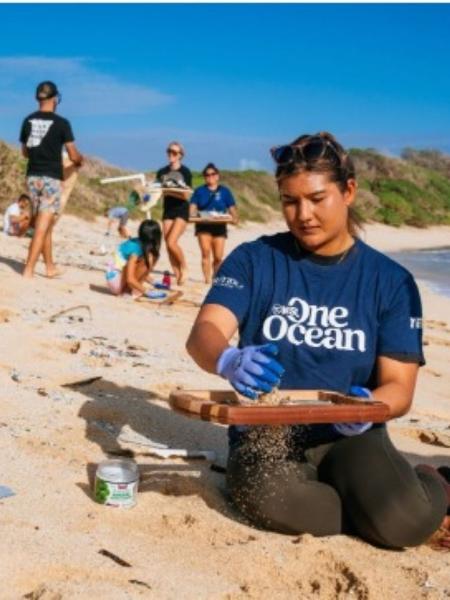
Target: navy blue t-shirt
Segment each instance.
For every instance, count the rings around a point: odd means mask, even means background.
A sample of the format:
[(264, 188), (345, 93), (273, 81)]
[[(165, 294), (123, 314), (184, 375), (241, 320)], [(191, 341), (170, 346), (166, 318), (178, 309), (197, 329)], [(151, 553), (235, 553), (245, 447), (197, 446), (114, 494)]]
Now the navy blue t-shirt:
[(197, 205), (199, 211), (214, 211), (220, 213), (228, 213), (228, 208), (235, 205), (235, 201), (231, 192), (226, 186), (219, 185), (216, 191), (211, 190), (205, 185), (197, 187), (189, 203)]
[(380, 356), (424, 364), (422, 349), (422, 314), (420, 297), (414, 279), (408, 271), (386, 256), (358, 240), (342, 261), (334, 264), (320, 264), (300, 248), (290, 231), (272, 236), (264, 236), (253, 242), (242, 244), (231, 253), (221, 266), (205, 300), (205, 304), (220, 304), (232, 311), (239, 322), (240, 346), (273, 342), (279, 346), (279, 361), (285, 369), (280, 389), (327, 389), (347, 393), (352, 384), (373, 389), (376, 385), (376, 358)]

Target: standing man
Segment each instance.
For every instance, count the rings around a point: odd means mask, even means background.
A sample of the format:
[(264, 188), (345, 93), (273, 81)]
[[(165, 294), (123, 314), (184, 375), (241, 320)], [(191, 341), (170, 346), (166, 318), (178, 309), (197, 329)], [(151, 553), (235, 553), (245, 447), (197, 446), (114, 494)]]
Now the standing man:
[(23, 122), (20, 135), (23, 156), (28, 159), (27, 174), (27, 182), (32, 203), (35, 222), (35, 232), (30, 244), (26, 265), (22, 276), (29, 278), (33, 276), (36, 263), (42, 252), (47, 277), (54, 277), (59, 274), (52, 257), (52, 232), (55, 221), (60, 209), (63, 174), (62, 151), (65, 148), (72, 163), (79, 167), (83, 162), (83, 157), (78, 151), (74, 143), (74, 138), (69, 121), (55, 114), (56, 108), (62, 98), (55, 84), (50, 81), (44, 81), (37, 86), (36, 99), (39, 104), (39, 110), (26, 117)]

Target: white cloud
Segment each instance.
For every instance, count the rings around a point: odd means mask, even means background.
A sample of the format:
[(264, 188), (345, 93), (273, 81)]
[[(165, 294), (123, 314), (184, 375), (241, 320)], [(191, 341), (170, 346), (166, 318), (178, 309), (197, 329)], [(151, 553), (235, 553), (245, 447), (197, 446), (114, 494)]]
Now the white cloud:
[(42, 70), (62, 73), (68, 71), (76, 71), (83, 67), (82, 65), (84, 60), (82, 57), (62, 58), (54, 58), (42, 56), (32, 56), (16, 57), (13, 56), (9, 57), (0, 57), (0, 69), (3, 70), (12, 72)]
[(262, 170), (262, 167), (259, 161), (252, 159), (241, 158), (239, 164), (239, 170), (243, 171), (248, 170)]
[(174, 101), (173, 97), (141, 84), (128, 82), (115, 76), (110, 75), (92, 66), (87, 59), (81, 57), (67, 58), (54, 58), (42, 56), (29, 56), (21, 57), (13, 56), (11, 57), (0, 57), (0, 111), (10, 115), (21, 115), (29, 109), (30, 101), (33, 97), (36, 84), (43, 80), (54, 80), (63, 95), (64, 111), (72, 116), (118, 115), (143, 113), (151, 109)]

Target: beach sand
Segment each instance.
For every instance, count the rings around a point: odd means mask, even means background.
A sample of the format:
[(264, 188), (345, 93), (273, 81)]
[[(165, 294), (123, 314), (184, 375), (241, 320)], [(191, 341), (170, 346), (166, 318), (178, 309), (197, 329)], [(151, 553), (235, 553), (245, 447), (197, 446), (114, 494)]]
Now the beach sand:
[[(387, 600), (438, 599), (450, 596), (450, 552), (438, 552), (427, 546), (396, 552), (378, 549), (352, 537), (287, 536), (253, 529), (230, 508), (224, 497), (224, 474), (210, 469), (210, 463), (201, 460), (163, 459), (150, 455), (147, 447), (122, 440), (140, 436), (177, 448), (215, 450), (219, 466), (226, 462), (226, 429), (222, 426), (189, 420), (168, 410), (167, 395), (178, 386), (193, 388), (224, 387), (224, 381), (200, 371), (187, 355), (183, 347), (206, 287), (201, 281), (199, 251), (191, 227), (181, 239), (191, 268), (184, 295), (187, 303), (164, 308), (133, 302), (130, 297), (116, 298), (105, 291), (103, 269), (108, 257), (98, 256), (106, 225), (103, 219), (91, 224), (64, 215), (55, 232), (55, 255), (65, 272), (61, 278), (50, 280), (38, 274), (31, 282), (19, 277), (29, 240), (0, 237), (0, 384), (3, 392), (0, 407), (0, 485), (8, 485), (16, 495), (0, 500), (0, 598), (64, 599), (71, 598), (121, 600), (128, 598), (183, 599), (334, 599)], [(424, 307), (427, 364), (421, 371), (412, 412), (389, 425), (394, 440), (411, 463), (427, 462), (436, 466), (450, 463), (450, 401), (449, 396), (450, 300), (421, 287)], [(142, 475), (137, 507), (126, 511), (102, 506), (92, 501), (92, 483), (96, 465), (111, 453), (132, 450)], [(450, 227), (421, 230), (369, 225), (363, 239), (385, 251), (441, 246), (448, 243)], [(274, 222), (270, 225), (251, 224), (231, 230), (227, 248), (283, 226)], [(131, 564), (124, 567), (98, 552), (104, 548)], [(102, 376), (91, 385), (60, 387), (93, 376)], [(79, 306), (71, 312), (50, 319), (56, 312)], [(165, 252), (157, 271), (168, 267)]]

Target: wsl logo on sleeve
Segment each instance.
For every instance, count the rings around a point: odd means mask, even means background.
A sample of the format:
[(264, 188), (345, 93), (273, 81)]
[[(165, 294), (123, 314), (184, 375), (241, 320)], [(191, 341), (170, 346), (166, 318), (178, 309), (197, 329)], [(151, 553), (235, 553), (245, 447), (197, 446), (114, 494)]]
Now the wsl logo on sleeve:
[(423, 319), (420, 317), (410, 317), (410, 328), (413, 329), (422, 329), (423, 327)]
[(263, 334), (267, 340), (276, 341), (284, 339), (297, 346), (304, 344), (310, 347), (364, 352), (366, 351), (366, 335), (364, 331), (359, 329), (353, 329), (349, 327), (349, 310), (342, 306), (331, 307), (311, 305), (299, 297), (292, 297), (286, 305), (276, 304), (272, 306), (272, 314), (266, 318), (263, 324)]
[(222, 287), (232, 289), (243, 289), (244, 287), (238, 280), (232, 277), (222, 276), (218, 276), (213, 279), (213, 287)]

